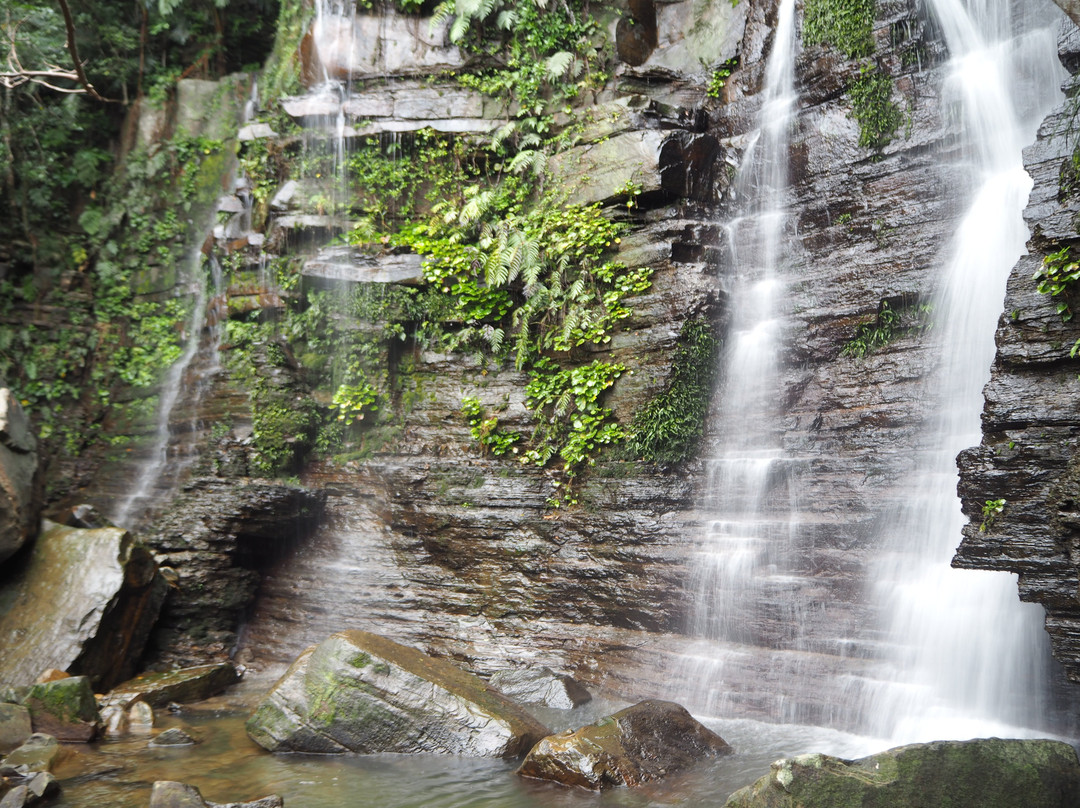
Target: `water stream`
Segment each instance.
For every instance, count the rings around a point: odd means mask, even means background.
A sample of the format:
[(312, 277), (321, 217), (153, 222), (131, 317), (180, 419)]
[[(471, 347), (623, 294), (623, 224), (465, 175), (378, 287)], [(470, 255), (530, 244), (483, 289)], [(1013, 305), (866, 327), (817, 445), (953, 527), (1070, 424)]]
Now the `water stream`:
[(211, 256), (208, 260), (211, 275), (208, 279), (200, 248), (193, 247), (184, 263), (193, 307), (183, 333), (184, 345), (182, 354), (169, 369), (161, 384), (153, 437), (143, 459), (137, 464), (135, 481), (129, 492), (120, 500), (111, 516), (113, 523), (130, 528), (135, 527), (155, 502), (162, 501), (157, 490), (160, 485), (176, 483), (197, 457), (197, 452), (178, 453), (173, 445), (177, 436), (171, 425), (180, 407), (190, 408), (192, 422), (185, 428), (190, 432), (197, 431), (198, 405), (220, 367), (220, 328), (208, 319), (211, 298), (222, 294), (223, 278), (220, 264)]
[(1037, 126), (1060, 98), (1057, 88), (1063, 75), (1056, 58), (1056, 10), (1048, 3), (963, 3), (958, 0), (932, 0), (933, 11), (944, 32), (951, 55), (944, 97), (963, 123), (959, 163), (970, 184), (962, 198), (968, 209), (942, 259), (942, 284), (932, 304), (941, 361), (927, 384), (933, 411), (903, 508), (889, 520), (888, 552), (880, 565), (876, 594), (890, 618), (891, 664), (868, 709), (870, 729), (898, 743), (989, 735), (1030, 735), (1048, 712), (1046, 687), (1051, 662), (1041, 606), (1020, 603), (1013, 574), (953, 570), (949, 565), (965, 523), (956, 494), (956, 454), (980, 442), (981, 392), (994, 356), (994, 332), (1009, 272), (1024, 250), (1029, 233), (1021, 216), (1032, 184), (1022, 162), (1022, 148), (1033, 140)]
[[(697, 683), (693, 701), (716, 713), (727, 686), (722, 667), (733, 652), (729, 646), (756, 645), (778, 649), (795, 647), (800, 623), (793, 612), (799, 580), (790, 574), (790, 561), (798, 520), (796, 496), (790, 471), (795, 460), (781, 450), (779, 356), (783, 338), (784, 267), (788, 205), (789, 139), (798, 105), (793, 81), (796, 49), (794, 0), (782, 0), (767, 66), (758, 126), (746, 149), (737, 176), (734, 196), (741, 213), (724, 226), (730, 259), (725, 274), (733, 320), (723, 361), (719, 432), (722, 453), (708, 462), (709, 520), (692, 590), (697, 594), (689, 633), (717, 646), (692, 657), (687, 681)], [(765, 612), (773, 612), (773, 618), (762, 620)]]

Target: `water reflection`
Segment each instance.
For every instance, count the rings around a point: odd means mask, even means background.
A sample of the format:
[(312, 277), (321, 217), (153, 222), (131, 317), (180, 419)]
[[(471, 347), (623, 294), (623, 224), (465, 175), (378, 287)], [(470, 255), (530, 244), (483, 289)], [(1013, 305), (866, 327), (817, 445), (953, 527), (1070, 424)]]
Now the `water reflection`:
[[(516, 762), (429, 755), (326, 756), (302, 755), (271, 755), (249, 741), (242, 727), (246, 713), (233, 711), (166, 717), (160, 727), (183, 726), (202, 741), (194, 747), (149, 749), (145, 736), (95, 744), (74, 757), (59, 774), (66, 779), (63, 793), (54, 805), (64, 808), (146, 808), (154, 780), (180, 780), (197, 786), (207, 800), (218, 802), (249, 800), (272, 793), (282, 794), (288, 808), (336, 808), (362, 802), (386, 808), (565, 808), (587, 806), (602, 808), (638, 808), (679, 805), (722, 806), (730, 793), (764, 775), (774, 759), (810, 751), (824, 751), (844, 757), (858, 757), (883, 747), (865, 738), (814, 727), (766, 724), (747, 720), (705, 721), (739, 751), (732, 757), (711, 761), (657, 784), (638, 789), (614, 789), (599, 794), (520, 778), (513, 774)], [(546, 711), (543, 718), (556, 726), (581, 725), (611, 711), (613, 704), (602, 702), (576, 711)]]

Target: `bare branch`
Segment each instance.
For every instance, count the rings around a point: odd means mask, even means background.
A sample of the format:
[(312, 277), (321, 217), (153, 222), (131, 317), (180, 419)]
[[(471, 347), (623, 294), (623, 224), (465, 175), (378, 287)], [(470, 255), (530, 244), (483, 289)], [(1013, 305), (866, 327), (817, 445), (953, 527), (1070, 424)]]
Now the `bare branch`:
[(75, 25), (67, 0), (58, 0), (64, 17), (67, 39), (67, 46), (72, 59), (77, 79), (89, 95), (95, 99), (103, 102), (120, 103), (114, 99), (107, 99), (101, 96), (93, 86), (86, 75), (78, 54), (75, 38)]

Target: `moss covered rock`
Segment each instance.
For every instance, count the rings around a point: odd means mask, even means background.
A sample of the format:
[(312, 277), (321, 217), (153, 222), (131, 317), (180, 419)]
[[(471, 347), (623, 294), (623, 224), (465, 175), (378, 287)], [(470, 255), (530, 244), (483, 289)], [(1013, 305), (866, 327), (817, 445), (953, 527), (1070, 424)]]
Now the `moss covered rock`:
[(482, 680), (446, 662), (374, 634), (346, 630), (303, 652), (246, 722), (249, 736), (267, 750), (324, 753), (432, 752), (472, 756), (509, 757), (521, 754), (550, 731), (526, 712)]
[(1046, 740), (1017, 740), (985, 739), (961, 742), (936, 742), (903, 746), (851, 762), (816, 753), (774, 762), (771, 773), (731, 796), (724, 808), (951, 808), (1072, 808), (1080, 804), (1080, 767), (1075, 750), (1066, 743)]
[(100, 726), (100, 717), (93, 690), (87, 677), (77, 676), (36, 684), (30, 687), (20, 701), (28, 709), (34, 732), (50, 734), (61, 741), (88, 742), (95, 737)]
[(680, 705), (665, 701), (647, 700), (580, 729), (566, 731), (544, 738), (529, 753), (518, 772), (522, 776), (549, 780), (596, 790), (611, 786), (635, 786), (660, 779), (707, 757), (730, 754), (733, 750), (723, 739), (698, 722)]

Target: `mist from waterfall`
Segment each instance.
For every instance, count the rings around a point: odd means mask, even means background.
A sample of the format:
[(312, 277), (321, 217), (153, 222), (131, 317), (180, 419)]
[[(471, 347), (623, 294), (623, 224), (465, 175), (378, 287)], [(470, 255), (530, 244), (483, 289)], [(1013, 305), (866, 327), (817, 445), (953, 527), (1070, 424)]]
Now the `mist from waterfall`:
[(941, 261), (941, 286), (932, 303), (940, 361), (928, 382), (929, 420), (900, 511), (884, 521), (891, 526), (883, 539), (887, 554), (877, 570), (875, 596), (888, 622), (889, 662), (881, 682), (873, 683), (865, 720), (870, 732), (898, 743), (992, 735), (1014, 736), (1037, 733), (1040, 716), (1045, 716), (1050, 657), (1041, 606), (1019, 603), (1015, 575), (951, 569), (950, 562), (966, 522), (956, 495), (956, 454), (980, 442), (981, 395), (995, 354), (994, 333), (1009, 272), (1024, 251), (1029, 234), (1021, 216), (1032, 184), (1023, 166), (1022, 148), (1033, 140), (1037, 126), (1061, 96), (1057, 90), (1063, 74), (1056, 58), (1055, 24), (1061, 13), (1048, 3), (931, 0), (932, 10), (944, 33), (951, 56), (944, 88), (944, 108), (958, 117), (961, 131), (960, 167), (971, 186), (960, 197), (967, 209)]

